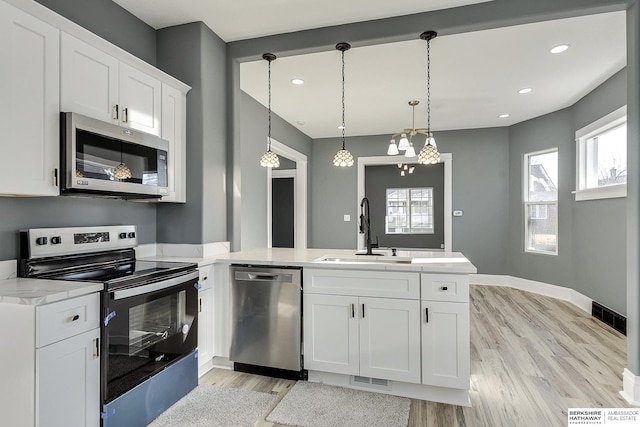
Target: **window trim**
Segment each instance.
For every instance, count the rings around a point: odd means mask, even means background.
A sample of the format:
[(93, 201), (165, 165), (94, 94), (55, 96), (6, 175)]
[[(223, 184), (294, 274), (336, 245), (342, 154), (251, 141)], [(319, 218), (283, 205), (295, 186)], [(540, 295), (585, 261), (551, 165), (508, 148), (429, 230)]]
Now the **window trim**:
[[(559, 156), (559, 151), (558, 147), (554, 147), (548, 149), (532, 152), (524, 153), (523, 158), (523, 165), (522, 169), (523, 175), (522, 197), (523, 203), (523, 214), (522, 216), (524, 224), (523, 229), (524, 233), (522, 246), (525, 253), (552, 256), (558, 256), (559, 252), (559, 216), (558, 203), (559, 193), (557, 196), (555, 201), (534, 201), (532, 202), (528, 200), (529, 194), (529, 157), (556, 152)], [(533, 205), (554, 205), (556, 214), (555, 230), (556, 240), (556, 245), (555, 252), (545, 251), (528, 248), (528, 237), (529, 233), (528, 214), (529, 206)]]
[(625, 183), (592, 188), (583, 188), (586, 178), (586, 152), (585, 145), (587, 140), (595, 135), (605, 132), (627, 122), (627, 106), (625, 105), (580, 129), (575, 132), (576, 154), (576, 165), (575, 188), (573, 192), (576, 201), (595, 200), (599, 199), (618, 198), (626, 197), (627, 193), (627, 184)]

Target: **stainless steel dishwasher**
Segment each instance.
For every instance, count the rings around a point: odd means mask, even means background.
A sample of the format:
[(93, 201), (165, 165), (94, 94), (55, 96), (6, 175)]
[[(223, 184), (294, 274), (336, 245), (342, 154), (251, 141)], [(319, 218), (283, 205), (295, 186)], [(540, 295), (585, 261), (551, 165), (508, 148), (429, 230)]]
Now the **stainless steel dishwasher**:
[(230, 269), (231, 279), (231, 337), (230, 360), (234, 362), (234, 370), (258, 373), (274, 376), (297, 378), (305, 378), (302, 363), (302, 295), (301, 268), (267, 267), (232, 265)]

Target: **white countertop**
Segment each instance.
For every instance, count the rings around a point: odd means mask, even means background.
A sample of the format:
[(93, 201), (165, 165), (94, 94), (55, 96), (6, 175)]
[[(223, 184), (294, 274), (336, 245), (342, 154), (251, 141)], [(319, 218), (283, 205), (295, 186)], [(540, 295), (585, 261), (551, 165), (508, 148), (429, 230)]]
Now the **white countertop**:
[[(369, 270), (412, 271), (435, 273), (470, 274), (477, 274), (477, 269), (462, 253), (454, 252), (402, 251), (398, 251), (396, 257), (386, 255), (387, 251), (379, 249), (372, 251), (376, 253), (385, 253), (385, 256), (376, 256), (356, 255), (356, 251), (352, 250), (326, 249), (315, 249), (259, 248), (218, 255), (216, 259), (216, 263), (241, 264), (279, 265), (321, 268)], [(340, 258), (339, 262), (320, 261), (325, 258)], [(391, 262), (395, 259), (404, 263), (395, 264)]]
[(68, 281), (22, 278), (10, 278), (12, 279), (0, 280), (0, 303), (16, 304), (38, 306), (97, 292), (103, 289), (103, 284), (99, 283), (73, 282)]

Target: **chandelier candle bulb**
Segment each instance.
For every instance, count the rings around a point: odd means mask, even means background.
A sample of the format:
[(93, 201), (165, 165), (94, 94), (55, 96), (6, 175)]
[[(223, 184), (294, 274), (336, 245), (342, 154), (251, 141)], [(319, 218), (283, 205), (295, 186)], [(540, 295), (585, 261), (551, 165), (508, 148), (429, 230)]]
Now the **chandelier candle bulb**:
[(399, 150), (397, 145), (395, 139), (391, 139), (390, 143), (388, 148), (387, 155), (397, 155), (399, 154)]

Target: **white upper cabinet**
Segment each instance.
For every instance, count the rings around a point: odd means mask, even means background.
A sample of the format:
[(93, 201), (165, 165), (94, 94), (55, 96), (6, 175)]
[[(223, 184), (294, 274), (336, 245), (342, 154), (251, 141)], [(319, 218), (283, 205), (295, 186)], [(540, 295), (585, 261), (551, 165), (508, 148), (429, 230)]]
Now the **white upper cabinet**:
[(119, 114), (121, 123), (125, 126), (141, 131), (160, 136), (161, 134), (160, 124), (161, 120), (161, 82), (153, 77), (126, 64), (121, 62), (120, 65), (120, 80), (119, 84), (120, 90), (120, 109)]
[(61, 39), (61, 111), (74, 112), (141, 131), (160, 136), (161, 110), (161, 82), (156, 78), (125, 63), (95, 47), (63, 32)]
[(63, 32), (61, 36), (61, 112), (76, 112), (103, 121), (118, 124), (118, 118), (116, 111), (118, 100), (119, 60)]
[(57, 170), (59, 157), (59, 30), (5, 3), (0, 1), (0, 56), (2, 63), (0, 67), (0, 91), (2, 98), (0, 105), (0, 133), (2, 137), (0, 157), (0, 194), (9, 195), (49, 196), (59, 194), (57, 183)]
[(161, 199), (162, 202), (186, 202), (186, 95), (182, 92), (164, 83), (162, 85), (162, 105), (161, 138), (170, 142), (171, 152), (168, 158), (168, 194)]

